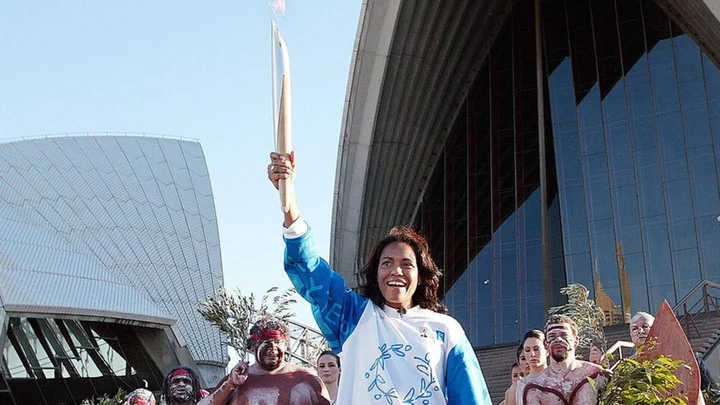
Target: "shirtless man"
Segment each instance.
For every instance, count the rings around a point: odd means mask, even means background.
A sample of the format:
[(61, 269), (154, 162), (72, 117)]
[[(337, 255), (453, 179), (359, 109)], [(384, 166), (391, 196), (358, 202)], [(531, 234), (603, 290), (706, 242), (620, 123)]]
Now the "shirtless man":
[[(592, 363), (575, 359), (575, 350), (579, 343), (577, 326), (572, 319), (564, 315), (551, 315), (546, 324), (546, 339), (545, 344), (550, 355), (550, 366), (535, 376), (526, 378), (526, 385), (518, 401), (520, 405), (586, 405), (597, 404), (598, 398), (598, 391), (603, 389), (607, 381), (607, 374), (605, 369)], [(589, 383), (588, 378), (593, 380), (594, 384)]]
[(284, 322), (273, 319), (262, 319), (253, 326), (247, 344), (248, 348), (254, 351), (256, 362), (249, 366), (243, 362), (234, 367), (230, 374), (222, 380), (214, 392), (197, 404), (199, 405), (330, 405), (328, 394), (321, 380), (312, 370), (285, 362), (285, 354), (289, 343), (288, 326)]

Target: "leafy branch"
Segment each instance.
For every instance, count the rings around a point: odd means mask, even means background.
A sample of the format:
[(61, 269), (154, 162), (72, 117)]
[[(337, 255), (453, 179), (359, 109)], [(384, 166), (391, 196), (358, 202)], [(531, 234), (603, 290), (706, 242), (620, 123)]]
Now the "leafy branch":
[(119, 387), (117, 393), (111, 398), (107, 393), (100, 397), (95, 397), (84, 399), (81, 403), (81, 405), (120, 405), (124, 404), (127, 397), (127, 394)]
[[(260, 306), (256, 308), (256, 300), (254, 294), (243, 295), (238, 287), (233, 294), (227, 291), (224, 286), (220, 286), (217, 292), (205, 301), (199, 303), (200, 307), (198, 310), (203, 317), (222, 332), (226, 336), (227, 344), (235, 350), (241, 358), (247, 359), (249, 354), (246, 344), (251, 326), (258, 320), (264, 318), (272, 318), (282, 321), (286, 321), (295, 315), (290, 312), (290, 306), (296, 303), (295, 290), (291, 288), (279, 294), (275, 294), (279, 288), (273, 286), (264, 294), (260, 301)], [(272, 305), (269, 303), (272, 296)]]
[(655, 341), (650, 341), (639, 348), (635, 356), (620, 360), (614, 369), (612, 376), (600, 398), (599, 405), (627, 405), (631, 404), (642, 405), (687, 405), (687, 397), (672, 394), (682, 382), (676, 375), (676, 371), (682, 367), (689, 367), (680, 360), (673, 360), (667, 356), (660, 354), (648, 358), (644, 353), (656, 345)]
[(560, 306), (552, 307), (548, 310), (548, 314), (563, 314), (569, 316), (577, 324), (580, 343), (578, 347), (588, 349), (593, 345), (604, 350), (606, 343), (603, 328), (605, 321), (605, 317), (603, 312), (594, 301), (589, 299), (589, 291), (583, 284), (575, 283), (562, 288), (560, 292), (568, 297), (568, 303)]

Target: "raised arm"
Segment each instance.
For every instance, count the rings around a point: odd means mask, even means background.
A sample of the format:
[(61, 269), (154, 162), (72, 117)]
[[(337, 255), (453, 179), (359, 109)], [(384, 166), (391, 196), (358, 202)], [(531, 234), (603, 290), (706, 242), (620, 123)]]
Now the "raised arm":
[[(342, 349), (342, 344), (355, 327), (364, 309), (367, 299), (357, 294), (348, 288), (343, 277), (333, 271), (327, 262), (319, 256), (311, 230), (301, 217), (295, 195), (289, 197), (289, 210), (284, 213), (285, 240), (286, 246), (284, 263), (286, 272), (298, 292), (311, 304), (314, 317), (323, 334), (334, 351), (338, 354)], [(296, 163), (294, 153), (280, 154), (274, 152), (270, 154), (271, 162), (268, 166), (268, 177), (277, 189), (279, 180), (294, 183)]]
[(234, 390), (241, 386), (247, 380), (249, 369), (248, 365), (243, 362), (239, 362), (233, 369), (230, 374), (223, 378), (212, 394), (202, 399), (198, 403), (198, 405), (226, 405)]
[[(285, 271), (300, 295), (311, 304), (314, 317), (318, 325), (333, 351), (340, 353), (344, 342), (356, 326), (368, 301), (367, 298), (356, 293), (347, 286), (343, 277), (332, 270), (327, 262), (319, 256), (312, 231), (301, 218), (295, 224), (286, 230), (285, 242), (286, 246), (284, 261)], [(289, 234), (300, 236), (288, 238)]]

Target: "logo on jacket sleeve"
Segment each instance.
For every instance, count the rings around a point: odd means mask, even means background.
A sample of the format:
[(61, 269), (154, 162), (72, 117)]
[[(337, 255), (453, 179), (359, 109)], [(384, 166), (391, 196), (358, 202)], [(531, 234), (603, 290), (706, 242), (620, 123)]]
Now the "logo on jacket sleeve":
[(445, 342), (445, 334), (444, 332), (440, 330), (436, 330), (436, 335), (438, 340), (441, 340), (444, 344)]

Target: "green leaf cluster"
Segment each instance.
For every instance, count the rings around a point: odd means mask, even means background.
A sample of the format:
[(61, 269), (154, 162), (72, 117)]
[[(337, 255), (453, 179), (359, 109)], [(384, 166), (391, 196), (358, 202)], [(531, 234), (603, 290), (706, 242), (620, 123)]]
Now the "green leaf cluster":
[(81, 405), (120, 405), (124, 404), (127, 397), (127, 393), (126, 393), (119, 387), (117, 393), (111, 397), (107, 394), (97, 398), (93, 396), (92, 398), (86, 399), (81, 402)]
[(588, 349), (593, 345), (604, 350), (606, 345), (603, 328), (605, 321), (605, 317), (603, 312), (594, 301), (589, 299), (589, 290), (583, 285), (579, 283), (574, 283), (560, 289), (560, 293), (568, 296), (568, 303), (560, 306), (552, 307), (548, 310), (548, 314), (563, 314), (569, 316), (578, 326), (579, 347), (582, 349)]
[(256, 308), (256, 300), (254, 294), (243, 295), (238, 287), (233, 294), (221, 286), (214, 295), (208, 297), (206, 301), (200, 302), (198, 310), (202, 316), (225, 335), (227, 344), (235, 350), (241, 358), (247, 360), (249, 354), (245, 345), (248, 338), (250, 327), (260, 318), (274, 318), (285, 322), (295, 315), (290, 312), (290, 306), (296, 302), (296, 292), (292, 288), (276, 295), (277, 287), (270, 288), (264, 295), (260, 301), (260, 306)]
[(712, 387), (708, 387), (701, 392), (705, 401), (706, 405), (720, 405), (720, 384), (716, 385), (718, 386)]
[(633, 357), (620, 360), (615, 367), (612, 376), (600, 398), (599, 405), (657, 405), (661, 404), (678, 405), (687, 405), (687, 398), (676, 395), (670, 395), (681, 383), (675, 372), (680, 368), (688, 366), (679, 360), (674, 360), (664, 355), (659, 355), (648, 357), (642, 354), (655, 345), (654, 340), (639, 348), (637, 354)]

